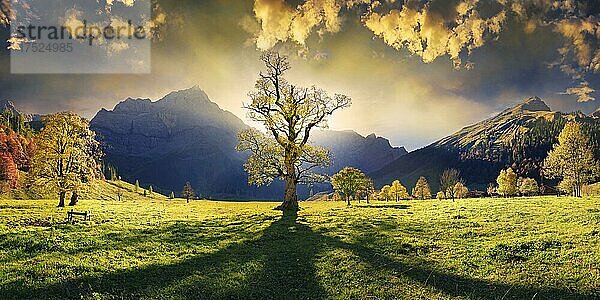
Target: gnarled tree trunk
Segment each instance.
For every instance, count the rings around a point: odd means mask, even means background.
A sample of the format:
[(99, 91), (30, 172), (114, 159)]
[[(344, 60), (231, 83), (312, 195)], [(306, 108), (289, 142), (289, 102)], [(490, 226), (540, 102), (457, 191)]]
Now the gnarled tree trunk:
[(286, 156), (284, 161), (286, 169), (285, 183), (285, 187), (284, 200), (282, 204), (275, 209), (285, 211), (298, 211), (299, 209), (297, 190), (297, 180), (296, 171), (293, 158), (291, 154), (287, 151)]
[(282, 204), (275, 209), (285, 211), (298, 211), (299, 209), (298, 199), (297, 192), (297, 183), (295, 178), (291, 178), (287, 177), (285, 181), (286, 185), (285, 184), (285, 189), (284, 200)]

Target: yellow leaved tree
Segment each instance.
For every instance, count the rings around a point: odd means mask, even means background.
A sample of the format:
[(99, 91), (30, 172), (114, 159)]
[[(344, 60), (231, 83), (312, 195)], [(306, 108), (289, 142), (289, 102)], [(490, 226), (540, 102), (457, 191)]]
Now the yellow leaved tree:
[(54, 192), (58, 194), (59, 200), (58, 207), (65, 207), (66, 192), (73, 192), (69, 205), (74, 206), (78, 200), (78, 191), (83, 185), (99, 175), (99, 163), (102, 153), (96, 140), (94, 132), (89, 129), (89, 121), (71, 112), (51, 114), (43, 118), (44, 127), (36, 138), (37, 150), (33, 158), (33, 162), (30, 174), (33, 185), (42, 188), (47, 192)]
[(571, 193), (573, 196), (580, 197), (582, 187), (598, 176), (599, 169), (599, 163), (595, 160), (592, 147), (588, 137), (584, 132), (581, 123), (570, 121), (565, 126), (559, 135), (558, 142), (549, 153), (543, 164), (543, 173), (545, 177), (562, 179), (559, 185), (561, 190)]

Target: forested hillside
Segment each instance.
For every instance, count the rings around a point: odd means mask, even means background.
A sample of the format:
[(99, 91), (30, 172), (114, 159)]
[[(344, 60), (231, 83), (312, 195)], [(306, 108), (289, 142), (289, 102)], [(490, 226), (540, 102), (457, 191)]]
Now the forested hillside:
[(453, 168), (460, 170), (463, 178), (471, 188), (484, 190), (489, 183), (494, 182), (500, 170), (507, 167), (512, 167), (519, 176), (536, 178), (541, 181), (540, 168), (542, 162), (558, 139), (559, 134), (568, 120), (574, 120), (581, 123), (594, 148), (596, 158), (600, 157), (600, 120), (580, 113), (569, 113), (553, 112), (540, 98), (532, 97), (511, 108), (507, 109), (496, 116), (467, 127), (422, 149), (417, 150), (402, 157), (372, 174), (377, 184), (384, 184), (398, 178), (408, 185), (413, 185), (420, 176), (426, 176), (434, 188), (438, 188), (439, 176), (444, 169)]

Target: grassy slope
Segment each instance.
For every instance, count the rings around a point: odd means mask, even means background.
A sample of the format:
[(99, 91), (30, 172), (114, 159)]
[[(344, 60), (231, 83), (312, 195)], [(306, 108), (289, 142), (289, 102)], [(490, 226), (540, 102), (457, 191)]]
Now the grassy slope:
[[(122, 198), (129, 199), (144, 199), (143, 194), (145, 190), (148, 196), (149, 195), (149, 191), (140, 187), (136, 190), (135, 185), (122, 181), (104, 181), (96, 180), (85, 186), (80, 190), (80, 200), (118, 200), (117, 191), (122, 191)], [(14, 196), (18, 199), (31, 199), (26, 191), (18, 189), (9, 193), (0, 193), (0, 200), (12, 200), (6, 197)], [(151, 198), (156, 200), (163, 199), (167, 199), (167, 197), (157, 193), (153, 193)], [(68, 192), (67, 197), (67, 204), (70, 196)], [(58, 204), (58, 197), (56, 201)]]
[(273, 203), (241, 203), (196, 201), (187, 205), (184, 200), (146, 199), (129, 192), (124, 202), (93, 200), (82, 201), (76, 210), (91, 210), (95, 214), (91, 222), (64, 224), (65, 211), (54, 207), (55, 201), (26, 201), (0, 200), (0, 299), (21, 298), (229, 298), (387, 298), (428, 299), (465, 298), (544, 299), (600, 297), (600, 199), (547, 198), (462, 200), (456, 203), (436, 201), (405, 201), (398, 203), (359, 204), (347, 209), (343, 203), (322, 202), (304, 203), (298, 219), (280, 218), (278, 212), (271, 210)]

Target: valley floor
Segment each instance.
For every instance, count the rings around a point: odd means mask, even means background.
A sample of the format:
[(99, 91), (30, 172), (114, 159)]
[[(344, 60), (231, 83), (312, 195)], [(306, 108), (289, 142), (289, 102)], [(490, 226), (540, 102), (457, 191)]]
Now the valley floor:
[(56, 201), (0, 200), (0, 299), (64, 298), (81, 299), (145, 298), (240, 299), (319, 299), (324, 298), (389, 299), (394, 298), (417, 299), (585, 299), (600, 298), (600, 198), (566, 198), (468, 199), (455, 202), (439, 200), (363, 203), (347, 207), (342, 202), (321, 202), (301, 203), (303, 209), (297, 218), (281, 218), (279, 212), (272, 210), (274, 203), (243, 203), (173, 200), (126, 197), (124, 201), (104, 200), (82, 200), (75, 210), (93, 212), (92, 220), (69, 225), (64, 220), (68, 209), (55, 209)]

